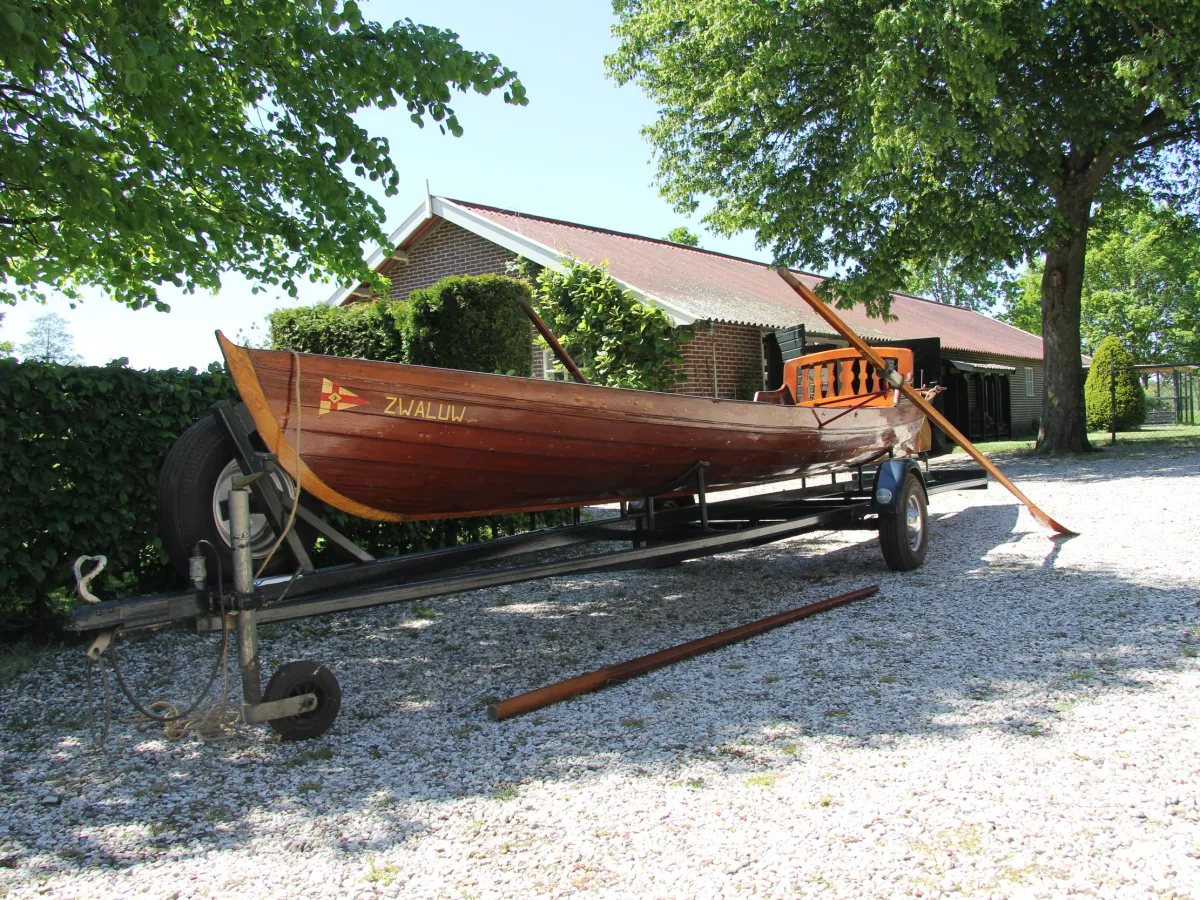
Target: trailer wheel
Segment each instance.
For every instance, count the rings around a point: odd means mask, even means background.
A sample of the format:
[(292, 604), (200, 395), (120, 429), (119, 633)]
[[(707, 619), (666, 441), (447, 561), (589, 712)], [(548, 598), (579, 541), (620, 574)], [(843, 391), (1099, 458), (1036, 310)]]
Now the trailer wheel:
[(920, 567), (924, 560), (928, 545), (927, 505), (925, 492), (918, 477), (910, 471), (905, 478), (894, 511), (879, 514), (879, 539), (883, 555), (889, 568), (894, 571), (909, 571)]
[(331, 671), (325, 665), (312, 661), (297, 661), (285, 664), (276, 670), (264, 691), (263, 700), (269, 702), (310, 693), (317, 697), (317, 706), (313, 711), (270, 721), (270, 725), (283, 741), (299, 741), (318, 737), (329, 729), (340, 711), (341, 691), (339, 683)]
[[(224, 431), (214, 418), (206, 416), (181, 435), (170, 451), (159, 475), (156, 494), (157, 515), (160, 535), (170, 561), (181, 578), (188, 577), (188, 560), (198, 540), (209, 540), (218, 550), (227, 579), (233, 572), (228, 506), (228, 497), (233, 478), (242, 473)], [(276, 535), (263, 514), (252, 511), (250, 543), (256, 569), (275, 541)], [(290, 556), (282, 546), (263, 574), (277, 574), (290, 570)], [(295, 489), (290, 478), (279, 474), (271, 476), (285, 501), (290, 503)], [(208, 576), (214, 581), (217, 574), (210, 565)]]

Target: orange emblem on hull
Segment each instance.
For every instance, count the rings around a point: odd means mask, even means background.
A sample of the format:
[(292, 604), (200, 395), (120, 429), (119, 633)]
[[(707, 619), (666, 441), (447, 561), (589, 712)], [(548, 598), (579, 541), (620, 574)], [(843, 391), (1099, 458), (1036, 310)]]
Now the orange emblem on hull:
[(318, 416), (356, 406), (367, 404), (367, 400), (348, 390), (332, 382), (327, 378), (323, 378), (322, 389)]

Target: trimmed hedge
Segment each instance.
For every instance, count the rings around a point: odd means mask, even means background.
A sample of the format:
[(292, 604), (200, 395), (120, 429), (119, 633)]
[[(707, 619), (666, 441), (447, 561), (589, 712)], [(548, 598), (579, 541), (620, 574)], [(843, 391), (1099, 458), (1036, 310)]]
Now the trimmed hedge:
[(1135, 373), (1129, 369), (1136, 361), (1117, 336), (1110, 335), (1101, 342), (1094, 354), (1085, 384), (1086, 419), (1090, 430), (1110, 430), (1112, 423), (1112, 371), (1116, 366), (1116, 428), (1120, 431), (1136, 429), (1145, 422), (1146, 412), (1145, 393)]
[(130, 370), (122, 361), (102, 367), (79, 367), (0, 358), (0, 568), (0, 629), (51, 630), (61, 612), (52, 595), (73, 585), (72, 562), (80, 554), (106, 554), (110, 565), (94, 588), (150, 590), (167, 588), (174, 580), (157, 536), (154, 497), (158, 472), (174, 440), (217, 401), (236, 396), (232, 381), (216, 364), (203, 373), (194, 369), (147, 371)]
[(517, 301), (521, 298), (532, 303), (532, 291), (527, 283), (504, 275), (446, 277), (429, 288), (413, 292), (406, 303), (398, 307), (397, 316), (404, 339), (404, 360), (411, 364), (479, 372), (509, 374), (530, 377), (532, 373), (532, 325)]

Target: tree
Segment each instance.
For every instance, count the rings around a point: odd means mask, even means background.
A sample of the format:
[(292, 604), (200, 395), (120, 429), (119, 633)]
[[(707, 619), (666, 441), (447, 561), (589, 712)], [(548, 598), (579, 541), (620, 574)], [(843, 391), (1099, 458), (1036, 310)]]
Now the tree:
[[(0, 341), (0, 357), (10, 357), (13, 353), (13, 344), (9, 341)], [(3, 324), (4, 313), (0, 313), (0, 324)]]
[(1040, 336), (1042, 332), (1042, 294), (1040, 273), (1031, 267), (1025, 266), (1017, 277), (1015, 288), (1005, 298), (999, 318), (1007, 323)]
[(1134, 358), (1118, 337), (1114, 335), (1103, 339), (1097, 348), (1087, 375), (1085, 388), (1086, 402), (1086, 418), (1088, 427), (1095, 430), (1110, 430), (1113, 417), (1113, 376), (1115, 368), (1116, 430), (1133, 430), (1145, 422), (1145, 393), (1136, 375), (1129, 367), (1134, 364)]
[(1163, 0), (1002, 0), (948, 4), (909, 0), (796, 0), (787, 4), (733, 0), (615, 0), (619, 47), (606, 63), (619, 83), (635, 81), (660, 105), (660, 119), (645, 130), (657, 155), (661, 189), (682, 213), (694, 211), (701, 195), (714, 201), (703, 221), (718, 234), (753, 229), (761, 246), (772, 246), (777, 262), (834, 270), (825, 293), (844, 304), (863, 303), (875, 314), (886, 308), (887, 293), (914, 275), (909, 260), (955, 259), (960, 274), (970, 278), (1035, 257), (1040, 261), (1046, 385), (1039, 452), (1087, 450), (1080, 348), (1080, 311), (1088, 231), (1093, 200), (1141, 181), (1163, 196), (1194, 197), (1200, 160), (1200, 15), (1196, 5)]
[(363, 19), (355, 0), (196, 0), (168, 3), (157, 0), (8, 0), (0, 24), (0, 301), (43, 297), (56, 290), (77, 298), (79, 286), (97, 286), (135, 309), (150, 304), (165, 310), (156, 289), (166, 282), (189, 291), (218, 288), (224, 270), (238, 271), (258, 284), (281, 285), (294, 297), (300, 276), (385, 283), (364, 264), (361, 244), (384, 241), (382, 206), (350, 179), (353, 175), (380, 183), (384, 194), (394, 195), (400, 178), (386, 139), (370, 135), (353, 118), (361, 108), (403, 106), (418, 126), (428, 117), (456, 136), (463, 131), (449, 103), (452, 89), (484, 94), (503, 88), (505, 103), (525, 104), (522, 84), (495, 56), (464, 50), (453, 33), (403, 20), (387, 28)]
[(1002, 307), (1011, 294), (1016, 290), (1016, 281), (1003, 271), (986, 273), (982, 276), (966, 276), (959, 274), (957, 265), (941, 260), (933, 260), (928, 262), (911, 264), (912, 273), (902, 286), (905, 292), (930, 299), (940, 303), (986, 313), (997, 307)]
[(691, 231), (685, 226), (679, 226), (670, 230), (666, 236), (665, 240), (691, 247), (699, 247), (700, 243), (700, 237)]
[(34, 319), (26, 340), (17, 349), (23, 359), (71, 365), (78, 364), (81, 360), (74, 348), (73, 338), (68, 329), (68, 322), (58, 313), (46, 313)]
[(1088, 250), (1082, 302), (1082, 335), (1085, 352), (1094, 353), (1106, 335), (1121, 335), (1125, 345), (1139, 363), (1200, 359), (1200, 223), (1196, 216), (1182, 213), (1141, 193), (1132, 193), (1116, 202), (1104, 203), (1096, 218), (1093, 236)]

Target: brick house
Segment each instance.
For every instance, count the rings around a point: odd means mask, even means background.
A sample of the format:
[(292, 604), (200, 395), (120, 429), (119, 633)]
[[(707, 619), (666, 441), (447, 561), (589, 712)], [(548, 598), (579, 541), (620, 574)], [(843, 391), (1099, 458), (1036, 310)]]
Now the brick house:
[[(391, 279), (390, 297), (400, 299), (449, 275), (501, 274), (519, 257), (539, 266), (560, 266), (570, 257), (607, 265), (610, 275), (644, 301), (662, 310), (678, 326), (692, 326), (695, 339), (682, 345), (685, 379), (675, 391), (724, 398), (744, 397), (767, 384), (783, 358), (845, 345), (766, 264), (664, 241), (429, 195), (389, 238), (390, 253), (377, 252), (367, 262)], [(918, 380), (948, 387), (938, 398), (946, 416), (972, 438), (1004, 437), (1035, 432), (1042, 405), (1042, 338), (976, 312), (895, 293), (889, 322), (868, 317), (860, 307), (840, 313), (868, 342), (912, 346), (917, 362)], [(550, 355), (534, 346), (533, 376), (563, 378)], [(341, 305), (368, 299), (365, 284), (341, 289), (326, 302)], [(812, 287), (822, 280), (819, 276), (796, 273)]]

